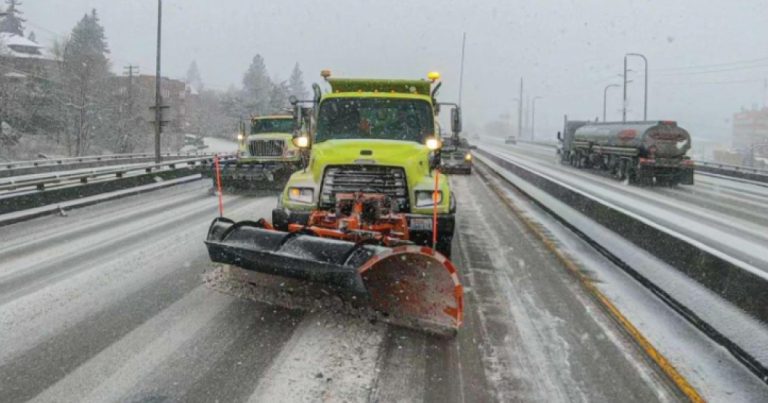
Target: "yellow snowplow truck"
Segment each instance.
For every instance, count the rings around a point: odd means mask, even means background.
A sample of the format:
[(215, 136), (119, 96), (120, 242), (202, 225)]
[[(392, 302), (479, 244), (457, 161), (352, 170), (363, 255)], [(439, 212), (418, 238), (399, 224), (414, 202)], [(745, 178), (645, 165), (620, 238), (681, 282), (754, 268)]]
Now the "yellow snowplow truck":
[[(206, 242), (212, 261), (238, 266), (246, 271), (307, 281), (341, 295), (352, 294), (354, 301), (369, 301), (375, 310), (383, 312), (397, 323), (440, 334), (454, 334), (462, 323), (463, 293), (457, 270), (449, 260), (455, 223), (456, 201), (447, 176), (439, 174), (441, 141), (437, 119), (440, 107), (435, 97), (440, 85), (438, 73), (430, 73), (427, 80), (353, 79), (331, 78), (328, 70), (322, 73), (331, 89), (324, 94), (315, 84), (315, 99), (307, 101), (294, 100), (294, 144), (310, 152), (307, 164), (291, 176), (281, 195), (271, 223), (266, 220), (236, 222), (218, 217), (211, 225)], [(453, 130), (461, 127), (460, 112), (456, 106), (451, 113)], [(312, 104), (309, 109), (299, 104)]]
[(252, 117), (250, 124), (250, 131), (242, 130), (238, 135), (238, 150), (236, 159), (222, 162), (220, 171), (223, 190), (232, 192), (267, 190), (281, 190), (292, 173), (301, 167), (301, 149), (292, 143), (293, 131), (293, 116), (287, 115)]

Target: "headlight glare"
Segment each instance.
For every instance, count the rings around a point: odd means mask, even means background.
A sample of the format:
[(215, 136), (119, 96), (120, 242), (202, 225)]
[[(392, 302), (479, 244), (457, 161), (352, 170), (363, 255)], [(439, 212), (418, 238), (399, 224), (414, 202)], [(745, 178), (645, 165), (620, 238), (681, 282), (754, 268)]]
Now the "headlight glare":
[(426, 145), (428, 149), (433, 151), (439, 149), (441, 146), (440, 140), (435, 137), (430, 137), (426, 140), (425, 145)]
[[(416, 201), (416, 207), (430, 207), (434, 205), (433, 200), (433, 191), (430, 190), (426, 191), (415, 191)], [(439, 204), (443, 201), (442, 195), (442, 191), (437, 191), (437, 204)]]
[(314, 189), (310, 188), (290, 187), (288, 190), (288, 195), (290, 200), (303, 203), (312, 203), (314, 199)]

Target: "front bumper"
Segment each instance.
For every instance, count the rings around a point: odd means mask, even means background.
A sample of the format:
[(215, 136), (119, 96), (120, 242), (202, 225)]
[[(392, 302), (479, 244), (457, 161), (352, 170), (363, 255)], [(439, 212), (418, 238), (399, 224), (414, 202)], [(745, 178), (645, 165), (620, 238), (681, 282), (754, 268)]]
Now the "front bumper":
[[(414, 238), (428, 240), (427, 244), (431, 244), (433, 228), (433, 216), (425, 214), (405, 214), (412, 240), (416, 243), (419, 244)], [(296, 211), (279, 207), (273, 210), (272, 216), (273, 226), (279, 230), (287, 230), (289, 224), (307, 225), (312, 211)], [(455, 214), (438, 214), (437, 219), (437, 223), (438, 233), (442, 236), (452, 237), (455, 229)]]
[(270, 181), (269, 182), (275, 181), (277, 177), (289, 176), (293, 172), (299, 168), (299, 163), (295, 161), (272, 161), (262, 162), (243, 160), (238, 160), (224, 164), (220, 164), (222, 180)]
[(447, 174), (467, 174), (471, 173), (472, 167), (472, 163), (468, 161), (452, 163), (447, 163), (441, 166), (441, 172)]

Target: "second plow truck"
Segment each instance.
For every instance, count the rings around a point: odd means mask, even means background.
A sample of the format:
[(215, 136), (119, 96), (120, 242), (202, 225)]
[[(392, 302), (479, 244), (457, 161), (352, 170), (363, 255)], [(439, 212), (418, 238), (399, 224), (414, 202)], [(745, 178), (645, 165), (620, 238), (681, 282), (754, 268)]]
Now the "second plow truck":
[(559, 146), (558, 151), (562, 162), (580, 168), (591, 168), (607, 171), (615, 178), (627, 181), (631, 184), (673, 186), (680, 184), (693, 184), (694, 163), (685, 153), (691, 148), (691, 138), (689, 133), (672, 121), (605, 122), (601, 123), (585, 121), (569, 121), (566, 116), (563, 133), (558, 133)]
[[(463, 292), (456, 269), (449, 260), (454, 228), (456, 204), (447, 176), (439, 174), (441, 140), (436, 119), (439, 108), (435, 95), (440, 86), (438, 73), (431, 73), (427, 80), (347, 79), (332, 78), (326, 69), (322, 74), (331, 90), (323, 94), (316, 84), (314, 100), (301, 102), (294, 98), (294, 144), (311, 151), (308, 163), (290, 178), (273, 213), (272, 224), (265, 220), (238, 222), (219, 217), (211, 224), (206, 243), (212, 261), (241, 267), (247, 272), (297, 279), (329, 294), (342, 296), (345, 302), (375, 309), (378, 316), (390, 322), (441, 335), (455, 335), (462, 322)], [(309, 133), (299, 131), (306, 119), (316, 122)], [(460, 127), (460, 114), (458, 110), (452, 114), (452, 124)]]
[(292, 115), (277, 115), (275, 116), (258, 116), (251, 119), (249, 132), (242, 124), (238, 139), (238, 150), (236, 159), (221, 161), (221, 176), (222, 188), (233, 193), (265, 190), (281, 190), (292, 173), (301, 167), (301, 149), (292, 143), (294, 121)]

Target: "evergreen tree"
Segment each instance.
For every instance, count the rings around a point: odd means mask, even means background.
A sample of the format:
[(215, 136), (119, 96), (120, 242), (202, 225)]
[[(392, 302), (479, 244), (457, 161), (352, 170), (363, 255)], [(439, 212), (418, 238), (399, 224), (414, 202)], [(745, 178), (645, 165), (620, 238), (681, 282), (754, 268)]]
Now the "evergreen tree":
[(70, 154), (84, 155), (92, 144), (92, 134), (98, 132), (107, 133), (111, 132), (109, 125), (111, 120), (105, 115), (112, 110), (105, 98), (109, 92), (107, 87), (110, 74), (109, 69), (110, 65), (107, 56), (109, 52), (103, 28), (94, 9), (90, 15), (86, 14), (73, 29), (68, 42), (63, 46), (62, 65), (62, 73), (66, 86), (66, 104), (71, 112), (72, 127), (67, 137)]
[(187, 71), (186, 78), (186, 84), (192, 88), (196, 92), (201, 92), (204, 88), (200, 73), (196, 61), (192, 61)]
[(272, 83), (268, 75), (266, 67), (263, 58), (257, 54), (253, 59), (243, 78), (243, 98), (245, 102), (243, 106), (248, 110), (249, 114), (262, 114), (267, 113), (270, 105), (269, 98), (272, 88)]
[(30, 31), (29, 36), (28, 34), (28, 39), (31, 41), (36, 43), (36, 36), (34, 32), (35, 31)]
[(21, 4), (21, 2), (17, 0), (5, 0), (8, 5), (6, 12), (7, 14), (0, 22), (0, 32), (12, 33), (21, 36), (25, 35), (23, 34), (24, 29), (23, 24), (26, 20), (25, 20), (19, 16), (23, 14), (18, 8)]
[(269, 113), (277, 114), (280, 113), (284, 113), (286, 108), (289, 106), (288, 98), (289, 96), (289, 88), (288, 84), (284, 81), (280, 82), (281, 83), (272, 84), (272, 89), (271, 89), (269, 98), (270, 102), (270, 109)]
[(304, 82), (303, 77), (303, 73), (300, 68), (299, 63), (296, 63), (289, 79), (288, 85), (288, 89), (289, 95), (293, 95), (300, 99), (307, 99), (309, 95)]

